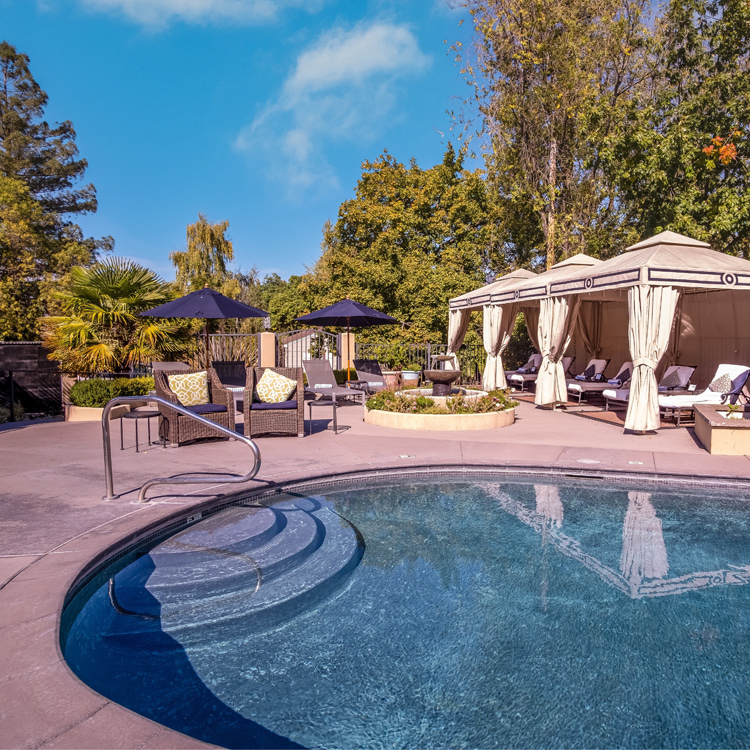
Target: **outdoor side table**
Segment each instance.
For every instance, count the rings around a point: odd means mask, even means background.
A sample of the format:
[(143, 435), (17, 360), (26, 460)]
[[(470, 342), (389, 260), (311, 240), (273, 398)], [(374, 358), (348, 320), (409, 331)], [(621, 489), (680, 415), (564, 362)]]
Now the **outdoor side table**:
[(244, 394), (245, 386), (226, 386), (224, 387), (233, 394), (235, 406), (235, 411), (242, 411), (239, 407), (239, 402), (244, 400)]
[(333, 428), (334, 434), (338, 434), (337, 425), (337, 412), (338, 404), (332, 399), (323, 399), (319, 400), (312, 400), (307, 402), (309, 411), (310, 434), (312, 434), (312, 410), (313, 406), (328, 406), (332, 408), (333, 412)]
[(137, 410), (124, 413), (120, 418), (121, 446), (121, 450), (124, 450), (123, 427), (123, 419), (135, 420), (135, 431), (136, 453), (140, 452), (139, 451), (138, 420), (147, 419), (148, 439), (148, 445), (152, 445), (150, 429), (150, 420), (161, 416), (159, 410), (147, 409), (149, 410)]

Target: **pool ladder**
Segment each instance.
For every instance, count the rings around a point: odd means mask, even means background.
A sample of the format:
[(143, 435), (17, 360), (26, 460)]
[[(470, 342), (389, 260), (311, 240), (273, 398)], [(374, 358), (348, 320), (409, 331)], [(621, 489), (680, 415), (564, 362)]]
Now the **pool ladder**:
[[(254, 478), (260, 469), (261, 459), (259, 448), (252, 439), (194, 413), (185, 407), (158, 396), (146, 396), (146, 400), (164, 405), (181, 414), (210, 427), (216, 431), (246, 444), (253, 451), (254, 461), (252, 469), (245, 475), (230, 474), (225, 476), (195, 477), (180, 475), (149, 480), (141, 486), (138, 497), (138, 503), (146, 502), (146, 493), (149, 488), (158, 484), (208, 484), (241, 483), (247, 482)], [(102, 416), (102, 426), (105, 472), (106, 493), (102, 500), (111, 500), (121, 496), (114, 493), (113, 481), (109, 415), (112, 408), (117, 405), (135, 403), (143, 404), (144, 396), (120, 396), (109, 401), (104, 408)]]

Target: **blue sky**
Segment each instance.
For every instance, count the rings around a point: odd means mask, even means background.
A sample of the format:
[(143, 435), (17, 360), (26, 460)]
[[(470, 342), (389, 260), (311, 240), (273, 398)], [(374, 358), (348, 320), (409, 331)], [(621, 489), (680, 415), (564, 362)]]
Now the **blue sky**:
[(87, 236), (113, 235), (116, 254), (137, 259), (166, 278), (174, 278), (168, 253), (185, 245), (185, 227), (202, 212), (212, 221), (229, 220), (237, 267), (288, 276), (301, 273), (319, 257), (324, 220), (335, 221), (340, 203), (353, 196), (363, 159), (374, 160), (385, 148), (402, 163), (413, 157), (426, 169), (441, 160), (448, 140), (457, 141), (447, 110), (457, 108), (468, 91), (445, 41), (467, 40), (471, 24), (458, 25), (465, 12), (449, 8), (449, 0), (0, 0), (0, 37), (31, 57), (31, 72), (49, 96), (48, 121), (72, 120), (80, 153), (89, 163), (86, 179), (98, 188), (98, 214), (78, 219)]

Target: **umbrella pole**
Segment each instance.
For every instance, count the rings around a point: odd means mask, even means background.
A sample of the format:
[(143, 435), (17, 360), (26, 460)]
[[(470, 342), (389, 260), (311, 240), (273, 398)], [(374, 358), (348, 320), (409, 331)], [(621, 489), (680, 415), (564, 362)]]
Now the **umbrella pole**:
[(347, 381), (351, 380), (350, 375), (350, 327), (349, 323), (351, 319), (347, 318)]
[(211, 365), (210, 352), (210, 341), (208, 324), (208, 320), (206, 320), (204, 328), (205, 341), (206, 355), (206, 366), (207, 372)]

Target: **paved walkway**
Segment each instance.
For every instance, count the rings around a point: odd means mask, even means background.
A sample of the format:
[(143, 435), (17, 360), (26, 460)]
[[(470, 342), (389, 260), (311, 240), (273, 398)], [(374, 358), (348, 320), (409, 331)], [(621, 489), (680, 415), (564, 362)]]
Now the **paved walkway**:
[[(116, 500), (103, 502), (104, 489), (101, 424), (51, 422), (4, 425), (0, 430), (0, 684), (0, 748), (127, 748), (204, 747), (201, 743), (168, 730), (113, 703), (83, 685), (63, 663), (58, 642), (59, 618), (66, 592), (93, 560), (138, 538), (147, 529), (238, 489), (238, 485), (197, 486), (184, 496), (171, 495), (168, 485), (151, 489), (151, 503), (134, 505), (139, 486), (148, 478), (188, 472), (241, 472), (250, 469), (252, 458), (247, 447), (238, 442), (204, 442), (177, 448), (152, 447), (137, 454), (133, 449), (132, 424), (127, 451), (119, 451), (119, 429), (114, 428), (113, 454)], [(750, 482), (750, 457), (709, 456), (696, 440), (691, 429), (669, 429), (653, 435), (623, 435), (619, 427), (520, 404), (514, 426), (491, 431), (425, 433), (389, 430), (364, 424), (358, 405), (339, 409), (339, 425), (348, 428), (336, 435), (325, 429), (329, 421), (317, 413), (312, 436), (259, 438), (263, 464), (256, 480), (239, 488), (260, 488), (336, 474), (364, 471), (392, 474), (394, 470), (421, 467), (483, 467), (516, 468), (534, 474), (551, 469), (569, 474), (593, 471), (641, 473), (650, 476), (696, 476)]]

